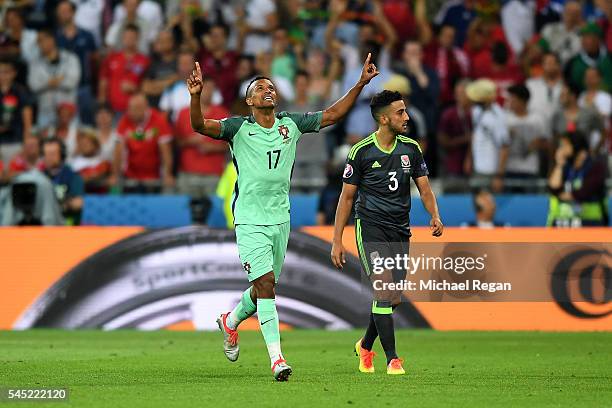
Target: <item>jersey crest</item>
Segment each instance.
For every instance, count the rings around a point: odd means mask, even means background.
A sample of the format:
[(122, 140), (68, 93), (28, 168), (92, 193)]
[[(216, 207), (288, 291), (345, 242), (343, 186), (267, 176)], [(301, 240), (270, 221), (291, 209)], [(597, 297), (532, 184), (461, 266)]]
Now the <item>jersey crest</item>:
[(410, 168), (410, 160), (408, 155), (401, 155), (401, 161), (402, 167)]
[(283, 137), (282, 143), (288, 143), (290, 140), (289, 133), (289, 129), (286, 125), (282, 125), (278, 127), (279, 134)]

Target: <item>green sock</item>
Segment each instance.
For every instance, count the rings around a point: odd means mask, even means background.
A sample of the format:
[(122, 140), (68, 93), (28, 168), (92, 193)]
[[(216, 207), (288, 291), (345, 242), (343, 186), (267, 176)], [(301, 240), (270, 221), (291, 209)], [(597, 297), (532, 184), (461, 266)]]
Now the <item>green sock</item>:
[(275, 303), (275, 299), (257, 299), (257, 307), (258, 319), (260, 323), (260, 327), (267, 347), (271, 362), (271, 365), (282, 357), (280, 342), (279, 321)]
[(227, 324), (230, 329), (235, 330), (241, 322), (254, 314), (257, 308), (251, 298), (251, 293), (252, 285), (242, 294), (241, 300), (230, 313), (227, 320)]

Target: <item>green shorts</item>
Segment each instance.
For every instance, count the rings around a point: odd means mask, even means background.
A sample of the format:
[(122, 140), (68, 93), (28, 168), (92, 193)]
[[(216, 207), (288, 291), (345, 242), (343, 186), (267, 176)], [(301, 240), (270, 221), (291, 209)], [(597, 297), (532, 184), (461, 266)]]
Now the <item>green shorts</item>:
[(236, 225), (235, 229), (240, 260), (247, 274), (249, 283), (271, 271), (274, 271), (275, 282), (278, 282), (285, 256), (290, 232), (290, 222), (274, 225), (262, 225), (240, 224)]

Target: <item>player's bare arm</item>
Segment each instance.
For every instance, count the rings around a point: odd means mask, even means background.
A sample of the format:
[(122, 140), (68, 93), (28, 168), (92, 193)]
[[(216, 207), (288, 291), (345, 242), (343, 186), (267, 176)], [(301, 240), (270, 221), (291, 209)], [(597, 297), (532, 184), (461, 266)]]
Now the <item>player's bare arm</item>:
[(419, 191), (421, 199), (425, 208), (431, 216), (430, 227), (433, 237), (438, 237), (442, 235), (444, 227), (439, 214), (436, 198), (432, 190), (427, 176), (423, 176), (415, 179), (415, 183)]
[(200, 97), (203, 87), (203, 79), (201, 69), (199, 63), (195, 61), (195, 69), (187, 80), (187, 85), (191, 96), (190, 107), (190, 118), (192, 129), (200, 134), (214, 138), (218, 138), (221, 133), (221, 124), (218, 120), (204, 119), (201, 109)]
[(350, 216), (355, 195), (357, 191), (357, 185), (343, 183), (342, 191), (339, 200), (336, 212), (334, 226), (334, 232), (332, 244), (331, 256), (332, 262), (337, 268), (341, 269), (346, 262), (345, 249), (342, 240), (344, 230)]
[(365, 61), (359, 81), (342, 97), (331, 106), (323, 111), (321, 124), (321, 128), (335, 124), (345, 116), (355, 103), (363, 88), (375, 77), (380, 73), (374, 63), (371, 63), (371, 53), (369, 53)]

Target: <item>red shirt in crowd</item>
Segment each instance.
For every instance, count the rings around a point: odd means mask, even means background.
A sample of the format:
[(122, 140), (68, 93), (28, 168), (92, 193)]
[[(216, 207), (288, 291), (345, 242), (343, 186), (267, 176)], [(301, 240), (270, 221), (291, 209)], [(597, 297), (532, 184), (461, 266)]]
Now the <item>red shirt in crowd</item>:
[(598, 23), (601, 28), (603, 32), (604, 37), (603, 39), (605, 44), (608, 51), (612, 50), (612, 24), (608, 20), (607, 18), (603, 18), (598, 21)]
[(35, 168), (42, 170), (44, 164), (40, 160), (33, 166), (28, 163), (23, 156), (19, 153), (12, 158), (8, 165), (8, 169), (11, 174), (14, 175), (22, 173), (31, 170)]
[(440, 99), (442, 104), (446, 104), (454, 100), (454, 91), (453, 87), (457, 80), (467, 75), (468, 71), (468, 59), (464, 52), (458, 48), (446, 49), (440, 46), (438, 40), (434, 39), (424, 48), (424, 64), (436, 71), (440, 80), (441, 89), (440, 92)]
[[(441, 116), (439, 131), (443, 133), (449, 138), (462, 137), (472, 132), (471, 116), (469, 111), (467, 112), (460, 110), (457, 106), (453, 106), (446, 109)], [(468, 144), (446, 149), (444, 162), (447, 173), (454, 175), (464, 175), (463, 167), (468, 151)]]
[[(225, 153), (221, 152), (211, 153), (204, 153), (199, 150), (197, 146), (186, 146), (181, 148), (180, 157), (180, 171), (188, 173), (203, 175), (221, 175), (224, 169), (225, 163)], [(203, 138), (204, 143), (209, 145), (222, 144), (226, 142), (212, 139), (201, 135), (193, 131), (190, 122), (190, 115), (189, 108), (185, 108), (179, 112), (175, 127), (175, 136), (179, 139), (187, 139), (196, 136)], [(204, 118), (219, 120), (229, 116), (229, 111), (222, 106), (218, 105), (211, 105), (204, 114)]]
[(417, 34), (418, 34), (416, 21), (412, 10), (412, 6), (411, 2), (404, 0), (385, 0), (383, 3), (383, 13), (396, 32), (398, 39), (398, 44), (403, 45), (408, 40), (416, 38)]
[(522, 83), (525, 79), (521, 70), (516, 64), (508, 64), (508, 65), (499, 69), (491, 69), (489, 74), (487, 77), (495, 82), (497, 89), (497, 103), (503, 107), (507, 96), (507, 89), (513, 85)]
[(203, 48), (199, 53), (197, 58), (199, 61), (203, 75), (204, 76), (212, 79), (223, 98), (223, 105), (229, 109), (236, 98), (239, 84), (236, 76), (236, 72), (238, 65), (238, 54), (232, 51), (226, 51), (223, 57), (218, 60), (209, 52)]
[(146, 114), (143, 123), (133, 123), (126, 114), (118, 123), (117, 132), (125, 147), (124, 151), (127, 153), (127, 166), (125, 172), (127, 178), (139, 180), (155, 180), (160, 178), (161, 155), (158, 144), (171, 142), (172, 138), (172, 132), (165, 115), (151, 107)]
[(470, 71), (469, 76), (474, 79), (481, 78), (488, 78), (489, 73), (492, 62), (491, 49), (496, 42), (502, 42), (505, 44), (508, 51), (508, 57), (509, 61), (513, 61), (515, 57), (512, 52), (512, 50), (507, 41), (502, 27), (498, 23), (492, 30), (482, 47), (477, 49), (471, 48), (467, 41), (464, 46), (464, 50), (469, 60), (469, 65)]
[(129, 57), (123, 52), (113, 52), (106, 57), (102, 64), (100, 72), (100, 79), (105, 79), (108, 83), (106, 96), (110, 105), (115, 112), (123, 112), (126, 110), (130, 94), (123, 91), (122, 86), (123, 83), (131, 83), (132, 85), (139, 86), (150, 63), (149, 59), (145, 55), (137, 53)]
[(95, 178), (99, 178), (104, 176), (110, 173), (111, 169), (111, 165), (108, 161), (97, 158), (89, 160), (89, 164), (84, 167), (80, 168), (78, 172), (82, 177), (86, 181)]

